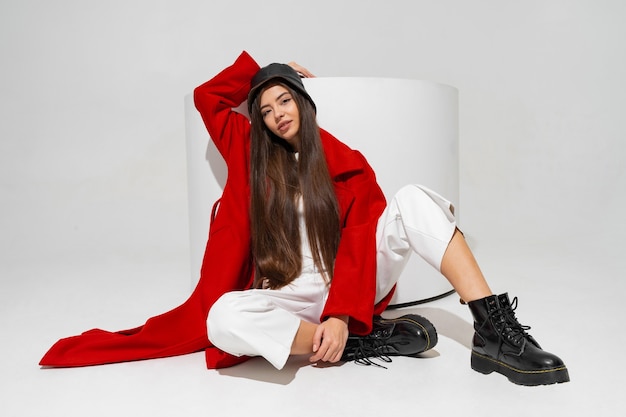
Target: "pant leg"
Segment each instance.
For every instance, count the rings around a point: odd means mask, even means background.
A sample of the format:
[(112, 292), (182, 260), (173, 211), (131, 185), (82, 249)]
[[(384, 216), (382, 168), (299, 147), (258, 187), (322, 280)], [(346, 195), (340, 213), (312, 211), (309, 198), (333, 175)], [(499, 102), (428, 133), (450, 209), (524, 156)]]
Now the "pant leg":
[(258, 289), (230, 292), (219, 298), (210, 309), (207, 320), (208, 339), (219, 349), (236, 356), (262, 356), (278, 369), (282, 369), (290, 355), (291, 347), (301, 320), (318, 323), (329, 290), (320, 274), (305, 274), (295, 280), (289, 285), (278, 290), (268, 290)]
[(412, 253), (417, 253), (439, 272), (442, 258), (456, 228), (456, 222), (452, 204), (447, 200), (428, 188), (417, 185), (407, 185), (396, 193), (379, 219), (377, 230), (377, 284), (376, 303), (385, 297), (397, 282)]

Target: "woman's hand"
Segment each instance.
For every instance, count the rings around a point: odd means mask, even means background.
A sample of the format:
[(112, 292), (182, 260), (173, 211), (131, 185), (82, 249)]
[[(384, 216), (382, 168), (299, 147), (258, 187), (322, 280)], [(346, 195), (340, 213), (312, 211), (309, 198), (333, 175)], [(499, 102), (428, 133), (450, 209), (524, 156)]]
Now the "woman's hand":
[(307, 78), (314, 78), (315, 76), (307, 69), (296, 63), (292, 61), (287, 64), (302, 76), (302, 77)]
[(348, 316), (340, 316), (329, 318), (318, 326), (313, 338), (313, 350), (314, 354), (310, 359), (311, 362), (321, 361), (335, 363), (341, 359), (347, 340), (349, 334), (348, 327)]

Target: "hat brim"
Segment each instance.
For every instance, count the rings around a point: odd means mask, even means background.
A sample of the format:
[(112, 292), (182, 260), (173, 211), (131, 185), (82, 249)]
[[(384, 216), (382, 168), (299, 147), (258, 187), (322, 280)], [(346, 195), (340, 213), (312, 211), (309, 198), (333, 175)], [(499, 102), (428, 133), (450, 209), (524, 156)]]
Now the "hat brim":
[(278, 74), (272, 76), (266, 77), (254, 85), (250, 90), (248, 97), (248, 111), (251, 113), (253, 103), (259, 95), (269, 84), (282, 83), (288, 86), (302, 95), (313, 105), (315, 111), (317, 110), (314, 102), (304, 87), (301, 81), (297, 83), (287, 77)]

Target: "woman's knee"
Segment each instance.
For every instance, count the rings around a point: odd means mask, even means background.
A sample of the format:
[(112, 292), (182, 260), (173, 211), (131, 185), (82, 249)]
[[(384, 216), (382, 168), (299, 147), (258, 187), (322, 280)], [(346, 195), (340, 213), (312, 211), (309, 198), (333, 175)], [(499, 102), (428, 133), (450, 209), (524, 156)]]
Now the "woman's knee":
[(212, 306), (209, 311), (207, 319), (207, 328), (209, 340), (216, 345), (220, 345), (220, 340), (226, 338), (230, 338), (241, 322), (241, 311), (237, 306), (236, 300), (239, 295), (237, 292), (230, 292), (222, 295)]
[(223, 294), (213, 305), (209, 311), (207, 319), (207, 328), (209, 340), (219, 347), (218, 339), (225, 341), (239, 339), (244, 335), (250, 332), (251, 328), (255, 326), (254, 322), (262, 318), (267, 313), (272, 311), (274, 307), (270, 300), (266, 297), (253, 290), (235, 291)]
[(408, 184), (399, 189), (397, 193), (394, 196), (394, 198), (400, 201), (406, 201), (412, 203), (412, 204), (421, 203), (425, 204), (432, 203), (432, 200), (426, 191), (422, 189), (420, 185), (414, 184)]
[(410, 184), (402, 187), (394, 196), (395, 203), (401, 213), (408, 210), (413, 213), (418, 212), (422, 214), (426, 213), (430, 216), (441, 216), (444, 221), (451, 222), (455, 222), (454, 207), (450, 202), (436, 192), (417, 184)]

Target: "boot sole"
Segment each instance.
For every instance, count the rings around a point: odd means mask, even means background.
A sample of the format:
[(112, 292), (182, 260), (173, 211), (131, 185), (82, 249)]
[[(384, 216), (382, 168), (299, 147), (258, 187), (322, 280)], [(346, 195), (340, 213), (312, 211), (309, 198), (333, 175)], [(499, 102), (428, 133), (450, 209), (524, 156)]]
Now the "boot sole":
[[(429, 320), (422, 316), (414, 314), (409, 314), (393, 319), (386, 319), (382, 318), (380, 319), (381, 323), (387, 323), (392, 322), (396, 323), (401, 322), (408, 322), (416, 325), (421, 328), (425, 335), (427, 343), (425, 348), (419, 352), (408, 356), (416, 356), (435, 347), (438, 341), (438, 336), (435, 327)], [(388, 356), (406, 356), (401, 354), (388, 353)]]
[(531, 386), (544, 385), (548, 385), (567, 382), (569, 381), (568, 369), (564, 366), (550, 369), (531, 371), (517, 369), (505, 363), (484, 355), (472, 351), (471, 362), (472, 369), (483, 374), (488, 374), (496, 372), (505, 376), (512, 382), (519, 385)]

